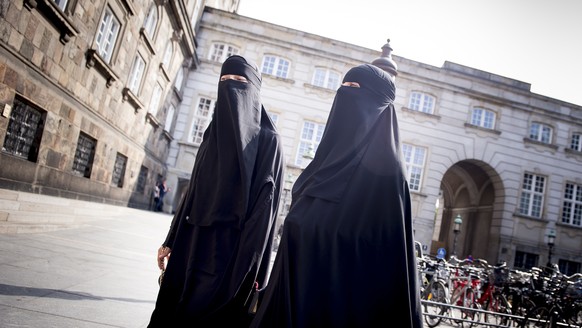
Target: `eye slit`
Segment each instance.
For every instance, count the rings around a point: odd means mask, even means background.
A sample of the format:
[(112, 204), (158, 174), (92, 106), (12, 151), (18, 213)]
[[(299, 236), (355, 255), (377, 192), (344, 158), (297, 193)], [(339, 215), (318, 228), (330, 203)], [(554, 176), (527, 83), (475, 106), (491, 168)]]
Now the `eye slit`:
[(357, 82), (351, 82), (347, 81), (342, 83), (342, 86), (354, 87), (355, 88), (360, 88), (360, 84)]
[(231, 80), (235, 80), (241, 82), (248, 83), (248, 80), (244, 77), (239, 75), (231, 74), (226, 74), (220, 77), (220, 81)]

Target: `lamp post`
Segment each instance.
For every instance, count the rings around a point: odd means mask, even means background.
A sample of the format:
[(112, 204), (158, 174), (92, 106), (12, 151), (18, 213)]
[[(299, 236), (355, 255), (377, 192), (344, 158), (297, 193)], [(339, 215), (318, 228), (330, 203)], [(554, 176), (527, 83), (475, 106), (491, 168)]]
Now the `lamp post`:
[(547, 243), (549, 247), (548, 260), (547, 264), (546, 265), (547, 267), (551, 267), (552, 263), (551, 262), (552, 254), (552, 250), (555, 243), (556, 236), (556, 232), (554, 230), (550, 230), (547, 236)]
[(454, 220), (453, 230), (454, 234), (453, 251), (453, 255), (456, 255), (456, 247), (458, 234), (461, 232), (462, 219), (459, 213), (457, 215)]

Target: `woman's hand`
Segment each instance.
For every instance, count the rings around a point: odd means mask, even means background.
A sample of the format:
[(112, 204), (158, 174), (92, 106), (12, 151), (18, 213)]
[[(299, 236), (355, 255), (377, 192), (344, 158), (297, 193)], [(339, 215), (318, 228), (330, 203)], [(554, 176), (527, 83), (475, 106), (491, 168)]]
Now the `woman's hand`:
[(171, 250), (169, 247), (161, 246), (160, 247), (158, 250), (157, 257), (157, 263), (160, 270), (165, 270), (165, 259), (170, 257)]

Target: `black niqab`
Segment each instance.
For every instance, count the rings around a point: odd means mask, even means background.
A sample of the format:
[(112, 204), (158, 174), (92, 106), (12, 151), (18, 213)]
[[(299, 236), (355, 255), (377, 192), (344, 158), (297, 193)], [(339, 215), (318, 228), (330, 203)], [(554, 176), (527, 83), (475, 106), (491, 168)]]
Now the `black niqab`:
[(341, 328), (388, 326), (395, 322), (400, 327), (422, 327), (422, 312), (420, 306), (408, 185), (400, 155), (397, 119), (393, 104), (395, 88), (388, 74), (374, 66), (366, 64), (350, 69), (343, 81), (360, 83), (360, 88), (341, 86), (337, 92), (320, 145), (313, 160), (299, 177), (293, 188), (293, 201), (285, 222), (276, 258), (265, 294), (251, 327), (304, 328), (328, 327)]
[(197, 327), (248, 326), (250, 319), (248, 312), (249, 297), (257, 281), (261, 288), (267, 281), (271, 249), (284, 169), (282, 147), (278, 133), (261, 103), (260, 94), (261, 79), (257, 67), (240, 56), (231, 56), (223, 63), (221, 75), (232, 74), (245, 77), (249, 83), (227, 79), (219, 82), (217, 100), (212, 120), (205, 133), (195, 161), (189, 188), (174, 217), (164, 245), (172, 249), (153, 313), (148, 327)]

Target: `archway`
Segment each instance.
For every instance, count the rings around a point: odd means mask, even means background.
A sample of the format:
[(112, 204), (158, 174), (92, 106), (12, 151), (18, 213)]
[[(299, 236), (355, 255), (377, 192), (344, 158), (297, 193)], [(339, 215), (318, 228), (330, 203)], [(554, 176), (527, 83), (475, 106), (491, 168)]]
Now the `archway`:
[[(439, 198), (440, 205), (435, 214), (435, 225), (431, 253), (436, 254), (438, 248), (442, 247), (446, 249), (448, 257), (454, 254), (461, 259), (470, 255), (474, 258), (486, 259), (490, 263), (497, 262), (500, 237), (504, 191), (500, 178), (493, 168), (486, 163), (476, 160), (465, 160), (452, 165), (444, 175), (441, 184), (441, 194)], [(458, 214), (462, 220), (461, 228), (456, 237), (455, 242), (454, 221)]]

